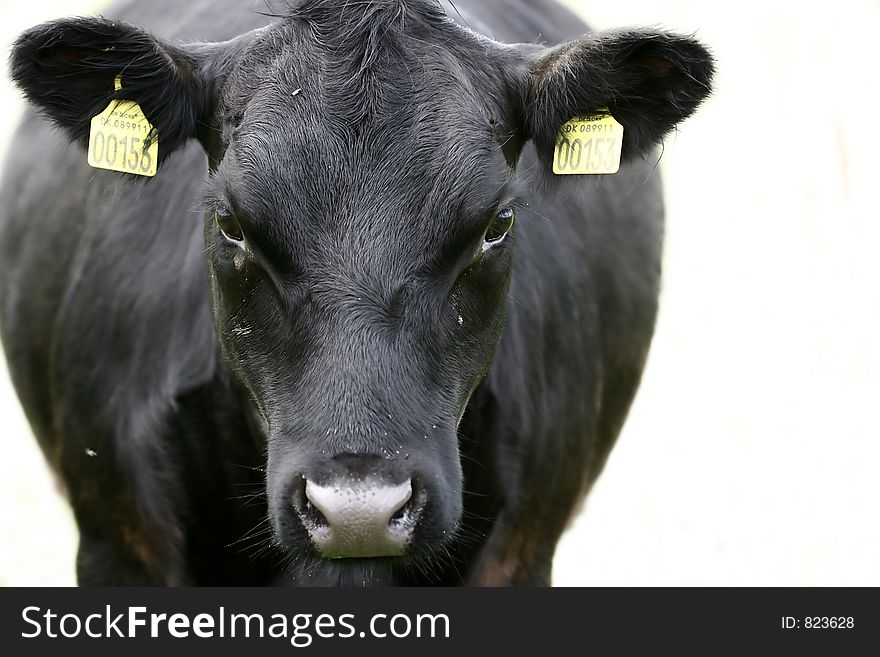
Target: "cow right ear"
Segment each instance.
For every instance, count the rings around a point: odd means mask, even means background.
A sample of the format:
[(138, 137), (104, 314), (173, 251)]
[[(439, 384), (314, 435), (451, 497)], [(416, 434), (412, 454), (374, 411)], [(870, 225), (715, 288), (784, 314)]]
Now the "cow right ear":
[(705, 47), (693, 38), (658, 30), (635, 29), (595, 33), (549, 48), (526, 44), (501, 47), (507, 70), (512, 72), (511, 86), (514, 90), (518, 144), (531, 140), (545, 166), (551, 167), (558, 134), (565, 123), (576, 117), (609, 113), (623, 126), (622, 161), (631, 160), (649, 153), (677, 124), (692, 114), (710, 93), (714, 69), (713, 57)]
[[(202, 120), (211, 105), (218, 61), (223, 59), (219, 51), (224, 44), (200, 44), (193, 46), (176, 46), (161, 41), (144, 31), (124, 22), (93, 18), (75, 18), (44, 23), (23, 33), (13, 45), (11, 57), (11, 77), (43, 114), (67, 133), (71, 140), (87, 147), (92, 118), (104, 111), (113, 99), (123, 99), (137, 102), (158, 134), (160, 143), (159, 158), (160, 163), (189, 139), (198, 136)], [(122, 88), (117, 91), (116, 76), (121, 76)]]

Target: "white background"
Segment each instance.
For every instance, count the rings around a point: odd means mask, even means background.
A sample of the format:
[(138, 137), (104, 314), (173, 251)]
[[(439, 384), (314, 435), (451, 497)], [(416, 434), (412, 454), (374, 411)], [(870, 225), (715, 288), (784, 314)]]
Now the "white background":
[[(880, 299), (880, 223), (875, 200), (880, 86), (874, 42), (880, 32), (880, 3), (867, 0), (840, 0), (830, 5), (767, 0), (715, 3), (678, 0), (623, 0), (613, 3), (572, 2), (596, 28), (651, 24), (694, 34), (711, 46), (718, 60), (717, 90), (712, 100), (667, 140), (662, 163), (667, 186), (668, 226), (665, 285), (657, 334), (642, 388), (622, 437), (582, 514), (559, 548), (554, 577), (556, 585), (880, 585), (880, 424), (878, 420)], [(65, 504), (56, 496), (2, 367), (0, 372), (0, 585), (72, 584), (76, 533)], [(74, 0), (1, 1), (0, 39), (5, 49), (19, 31), (40, 20), (89, 11), (97, 3)], [(0, 96), (0, 149), (4, 149), (21, 104), (6, 81)]]

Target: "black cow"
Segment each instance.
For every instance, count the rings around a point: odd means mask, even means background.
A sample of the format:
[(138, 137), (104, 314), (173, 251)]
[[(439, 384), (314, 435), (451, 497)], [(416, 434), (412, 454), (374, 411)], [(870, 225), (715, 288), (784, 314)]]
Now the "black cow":
[[(61, 134), (30, 113), (16, 135), (2, 188), (0, 250), (2, 334), (14, 383), (44, 453), (66, 487), (80, 531), (77, 571), (82, 584), (417, 584), (548, 585), (557, 540), (603, 466), (636, 391), (653, 331), (658, 297), (663, 215), (655, 145), (708, 95), (712, 70), (710, 54), (693, 39), (648, 29), (591, 34), (571, 13), (549, 0), (457, 0), (454, 8), (429, 0), (298, 0), (278, 8), (237, 0), (137, 0), (114, 7), (113, 19), (69, 19), (39, 25), (18, 38), (11, 56), (12, 77)], [(137, 101), (158, 135), (159, 173), (153, 180), (89, 167), (86, 154), (90, 123), (114, 99)], [(569, 118), (608, 111), (624, 126), (623, 169), (614, 176), (555, 176), (550, 168), (558, 132)]]

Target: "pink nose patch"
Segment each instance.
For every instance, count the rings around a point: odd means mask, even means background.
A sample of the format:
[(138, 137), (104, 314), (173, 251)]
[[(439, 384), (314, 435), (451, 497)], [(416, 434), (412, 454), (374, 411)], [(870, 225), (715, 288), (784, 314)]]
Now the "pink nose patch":
[(330, 558), (357, 558), (399, 556), (403, 555), (411, 538), (414, 522), (413, 514), (409, 506), (413, 491), (410, 479), (398, 485), (390, 485), (370, 479), (351, 481), (338, 481), (324, 487), (307, 480), (305, 491), (307, 500), (318, 513), (313, 515), (318, 520), (307, 524), (307, 529), (314, 544), (322, 556)]

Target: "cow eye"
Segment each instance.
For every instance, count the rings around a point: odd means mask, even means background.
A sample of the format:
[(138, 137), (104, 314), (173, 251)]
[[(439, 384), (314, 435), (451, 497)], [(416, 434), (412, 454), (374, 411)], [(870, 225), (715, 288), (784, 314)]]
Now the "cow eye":
[(502, 242), (513, 226), (515, 221), (515, 214), (514, 210), (510, 208), (506, 208), (497, 214), (488, 228), (484, 237), (484, 242), (483, 249), (484, 251), (493, 246)]
[(230, 210), (224, 206), (215, 210), (215, 220), (218, 227), (225, 237), (233, 241), (239, 242), (244, 240), (243, 232), (237, 220)]

